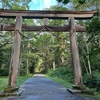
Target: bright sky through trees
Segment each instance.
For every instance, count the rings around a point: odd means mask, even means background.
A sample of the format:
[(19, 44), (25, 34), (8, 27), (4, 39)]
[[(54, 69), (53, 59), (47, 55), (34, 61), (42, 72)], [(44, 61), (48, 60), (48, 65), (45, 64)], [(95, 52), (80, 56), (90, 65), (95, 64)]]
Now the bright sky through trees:
[(57, 1), (55, 0), (31, 0), (30, 4), (29, 2), (30, 10), (44, 10), (45, 8), (49, 8), (49, 7), (57, 4)]

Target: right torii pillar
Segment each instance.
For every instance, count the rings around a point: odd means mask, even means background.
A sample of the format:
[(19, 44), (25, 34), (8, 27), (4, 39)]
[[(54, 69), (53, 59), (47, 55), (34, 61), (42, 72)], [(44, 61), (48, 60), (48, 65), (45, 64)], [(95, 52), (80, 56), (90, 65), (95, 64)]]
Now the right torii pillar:
[(69, 28), (70, 36), (70, 43), (71, 51), (72, 59), (72, 63), (74, 75), (74, 83), (73, 87), (75, 88), (82, 89), (84, 87), (82, 79), (82, 70), (81, 69), (79, 55), (78, 48), (76, 36), (76, 31), (75, 26), (74, 19), (75, 18), (71, 17), (69, 19), (69, 24), (70, 30)]

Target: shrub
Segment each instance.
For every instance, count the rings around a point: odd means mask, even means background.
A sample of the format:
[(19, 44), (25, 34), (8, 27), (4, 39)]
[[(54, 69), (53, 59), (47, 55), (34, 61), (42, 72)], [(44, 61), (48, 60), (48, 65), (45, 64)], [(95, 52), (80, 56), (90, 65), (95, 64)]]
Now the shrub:
[(85, 85), (91, 88), (94, 88), (98, 91), (100, 91), (100, 72), (98, 71), (93, 72), (91, 75), (89, 75), (85, 74), (83, 78), (83, 81)]
[(33, 74), (29, 73), (31, 74), (28, 74), (29, 77), (33, 77)]
[(9, 72), (9, 70), (7, 69), (3, 69), (1, 70), (0, 71), (0, 76), (8, 76)]
[(48, 75), (52, 77), (58, 77), (66, 80), (70, 82), (72, 82), (73, 78), (72, 72), (70, 68), (63, 67), (59, 67), (61, 68), (58, 68), (54, 71), (50, 70), (48, 71)]
[(26, 72), (25, 67), (24, 69), (23, 67), (19, 69), (19, 74), (23, 76), (24, 75), (26, 75)]

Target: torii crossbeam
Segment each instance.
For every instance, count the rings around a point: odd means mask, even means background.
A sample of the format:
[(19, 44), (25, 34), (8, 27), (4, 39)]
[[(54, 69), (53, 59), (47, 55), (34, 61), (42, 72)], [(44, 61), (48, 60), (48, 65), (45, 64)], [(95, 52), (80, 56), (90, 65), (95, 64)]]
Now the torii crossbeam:
[(0, 17), (7, 18), (15, 18), (17, 16), (22, 16), (23, 18), (40, 19), (46, 18), (51, 19), (68, 19), (70, 17), (74, 17), (76, 19), (89, 19), (93, 17), (94, 13), (96, 13), (96, 11), (49, 11), (43, 10), (45, 11), (41, 10), (39, 11), (37, 10), (0, 10)]

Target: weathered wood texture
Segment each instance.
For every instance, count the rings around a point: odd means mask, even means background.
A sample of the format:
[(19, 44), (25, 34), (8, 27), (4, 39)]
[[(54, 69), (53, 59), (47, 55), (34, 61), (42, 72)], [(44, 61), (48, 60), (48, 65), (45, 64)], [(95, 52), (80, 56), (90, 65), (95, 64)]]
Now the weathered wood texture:
[(22, 21), (22, 17), (21, 16), (17, 16), (16, 18), (16, 22), (14, 35), (13, 42), (12, 55), (10, 64), (9, 77), (8, 83), (8, 87), (16, 87), (17, 79), (18, 70), (19, 66), (19, 59), (20, 51), (21, 37), (18, 31), (15, 30), (19, 30), (21, 33)]
[(0, 10), (0, 17), (9, 18), (14, 18), (19, 15), (23, 17), (24, 18), (29, 18), (40, 19), (44, 18), (53, 19), (66, 19), (70, 17), (74, 17), (76, 19), (89, 19), (93, 17), (94, 13), (96, 13), (96, 11), (46, 11), (40, 10), (42, 11), (28, 10)]
[(74, 84), (77, 85), (82, 85), (83, 84), (82, 80), (82, 76), (80, 64), (79, 55), (77, 43), (76, 37), (76, 33), (74, 32), (76, 32), (75, 27), (74, 18), (73, 17), (69, 18), (69, 20), (70, 32), (69, 30), (70, 34), (70, 42), (72, 57), (72, 61), (74, 73)]
[[(69, 26), (68, 25), (65, 25), (65, 26), (28, 26), (24, 24), (22, 25), (22, 31), (36, 31), (37, 32), (37, 31), (41, 31), (42, 30), (44, 32), (44, 31), (47, 31), (47, 32), (66, 32), (69, 31)], [(14, 31), (15, 30), (15, 24), (12, 24), (12, 25), (0, 25), (0, 29), (1, 31)], [(75, 26), (76, 32), (85, 32), (86, 30), (85, 26), (79, 26), (79, 25), (77, 25)], [(46, 27), (43, 29), (43, 27)], [(43, 30), (42, 29), (43, 29)]]

